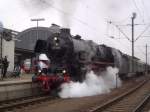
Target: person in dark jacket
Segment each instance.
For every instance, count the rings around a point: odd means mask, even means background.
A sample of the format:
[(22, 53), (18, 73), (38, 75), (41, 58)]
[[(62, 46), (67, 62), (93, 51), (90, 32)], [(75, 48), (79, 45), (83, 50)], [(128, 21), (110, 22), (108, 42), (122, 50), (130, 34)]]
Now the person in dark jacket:
[(7, 57), (6, 55), (4, 59), (2, 59), (2, 77), (5, 78), (6, 77), (7, 69), (9, 65), (9, 63), (7, 59)]

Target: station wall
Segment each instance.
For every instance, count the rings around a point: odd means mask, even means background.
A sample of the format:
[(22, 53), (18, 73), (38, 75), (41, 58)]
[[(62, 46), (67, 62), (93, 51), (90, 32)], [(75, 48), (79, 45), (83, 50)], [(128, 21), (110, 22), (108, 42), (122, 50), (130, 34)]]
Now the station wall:
[(14, 41), (15, 42), (14, 40), (8, 41), (7, 41), (3, 39), (2, 46), (2, 53), (3, 59), (6, 55), (8, 58), (9, 64), (8, 71), (13, 71), (14, 67), (14, 57), (15, 45)]

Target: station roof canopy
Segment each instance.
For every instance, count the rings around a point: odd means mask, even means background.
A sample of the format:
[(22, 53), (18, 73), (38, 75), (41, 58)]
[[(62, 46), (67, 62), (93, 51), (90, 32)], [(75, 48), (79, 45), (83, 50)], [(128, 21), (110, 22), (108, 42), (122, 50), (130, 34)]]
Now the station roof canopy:
[(36, 40), (38, 39), (45, 40), (53, 33), (56, 33), (60, 31), (60, 27), (54, 24), (50, 27), (40, 27), (36, 28), (38, 27), (33, 27), (25, 30), (19, 33), (18, 34), (16, 37), (19, 41), (16, 41), (15, 44), (16, 49), (20, 49), (32, 51), (33, 52), (35, 44), (36, 44)]

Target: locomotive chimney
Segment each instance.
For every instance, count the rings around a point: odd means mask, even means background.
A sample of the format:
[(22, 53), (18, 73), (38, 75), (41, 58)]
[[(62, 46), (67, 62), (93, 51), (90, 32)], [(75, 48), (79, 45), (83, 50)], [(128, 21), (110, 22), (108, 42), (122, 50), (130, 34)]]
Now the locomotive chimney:
[(73, 38), (80, 40), (81, 40), (81, 36), (79, 35), (77, 35)]
[(62, 28), (61, 31), (62, 34), (66, 34), (70, 35), (70, 29), (68, 28)]

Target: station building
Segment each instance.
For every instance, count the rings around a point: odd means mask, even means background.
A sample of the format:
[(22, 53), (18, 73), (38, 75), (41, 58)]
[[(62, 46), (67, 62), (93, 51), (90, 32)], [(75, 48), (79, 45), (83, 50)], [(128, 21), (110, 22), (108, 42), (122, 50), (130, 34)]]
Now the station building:
[(54, 24), (53, 23), (51, 27), (35, 27), (29, 28), (23, 31), (18, 33), (18, 36), (17, 34), (16, 39), (19, 41), (15, 41), (15, 63), (23, 64), (26, 60), (27, 63), (31, 63), (32, 65), (32, 60), (33, 60), (35, 56), (34, 51), (34, 49), (36, 42), (38, 39), (45, 40), (53, 33), (55, 32), (59, 32), (58, 28), (59, 26)]
[(38, 39), (45, 40), (53, 33), (55, 32), (59, 32), (58, 28), (59, 26), (54, 24), (53, 23), (51, 27), (35, 27), (29, 28), (21, 32), (19, 32), (12, 30), (4, 28), (4, 30), (1, 34), (0, 32), (0, 68), (2, 64), (1, 62), (2, 58), (4, 58), (6, 56), (8, 57), (9, 65), (8, 71), (12, 72), (14, 69), (15, 64), (17, 64), (17, 63), (22, 65), (23, 64), (26, 62), (30, 65), (32, 64), (32, 60), (35, 56), (34, 51), (34, 47)]

